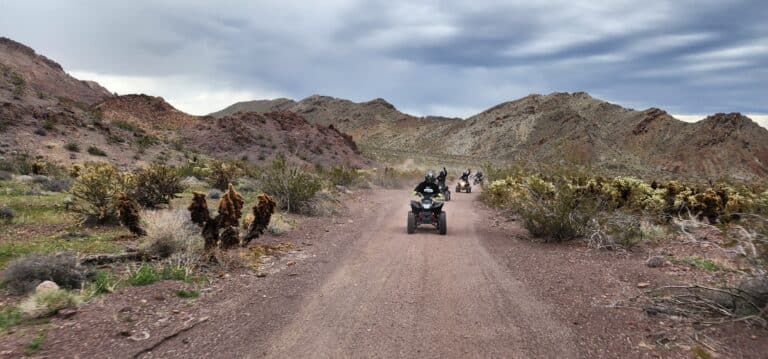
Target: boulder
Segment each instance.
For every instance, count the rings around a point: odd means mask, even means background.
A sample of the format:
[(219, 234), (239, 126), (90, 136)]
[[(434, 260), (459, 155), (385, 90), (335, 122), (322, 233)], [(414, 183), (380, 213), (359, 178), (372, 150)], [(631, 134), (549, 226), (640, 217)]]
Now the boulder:
[(35, 293), (38, 293), (43, 291), (54, 290), (58, 290), (59, 286), (54, 282), (49, 280), (46, 280), (37, 285), (35, 289)]

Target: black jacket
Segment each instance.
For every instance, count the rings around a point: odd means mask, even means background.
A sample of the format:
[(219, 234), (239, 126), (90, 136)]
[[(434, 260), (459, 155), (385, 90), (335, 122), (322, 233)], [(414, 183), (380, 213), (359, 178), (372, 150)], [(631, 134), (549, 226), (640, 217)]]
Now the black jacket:
[[(439, 194), (440, 192), (438, 185), (432, 182), (424, 181), (423, 181), (413, 190), (423, 195), (425, 195), (434, 196)], [(429, 192), (426, 192), (424, 190), (428, 188), (429, 188), (433, 191)]]

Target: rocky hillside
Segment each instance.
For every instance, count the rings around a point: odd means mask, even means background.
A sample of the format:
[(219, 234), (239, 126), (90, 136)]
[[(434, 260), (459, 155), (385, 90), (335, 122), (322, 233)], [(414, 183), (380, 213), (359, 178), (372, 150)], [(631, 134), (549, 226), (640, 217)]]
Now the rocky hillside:
[(29, 90), (36, 94), (43, 94), (59, 98), (64, 98), (91, 105), (112, 96), (110, 92), (95, 82), (78, 80), (67, 74), (59, 64), (42, 55), (37, 54), (34, 50), (20, 43), (4, 37), (0, 37), (0, 71), (13, 75), (14, 87), (18, 86), (20, 89)]
[(358, 143), (368, 147), (474, 157), (480, 159), (494, 159), (554, 163), (575, 163), (623, 173), (681, 176), (715, 179), (726, 175), (743, 179), (760, 177), (768, 174), (768, 131), (741, 114), (717, 114), (696, 123), (688, 123), (676, 119), (660, 109), (637, 111), (596, 99), (585, 93), (554, 93), (547, 95), (530, 95), (521, 99), (500, 104), (465, 120), (415, 117), (403, 113), (382, 99), (362, 103), (322, 96), (313, 96), (297, 102), (286, 99), (239, 103), (213, 115), (237, 111), (271, 111), (277, 108), (295, 111), (311, 121), (325, 125), (333, 124), (353, 136)]
[(78, 80), (65, 73), (61, 66), (23, 45), (8, 39), (0, 38), (0, 157), (21, 154), (40, 155), (61, 163), (93, 161), (109, 161), (126, 168), (140, 166), (151, 161), (182, 162), (191, 151), (221, 159), (246, 158), (256, 163), (269, 161), (282, 152), (293, 162), (316, 164), (348, 164), (363, 166), (371, 163), (361, 155), (351, 138), (330, 126), (309, 123), (296, 113), (278, 112), (261, 115), (246, 114), (220, 118), (192, 116), (176, 109), (161, 98), (144, 95), (114, 96), (97, 84)]

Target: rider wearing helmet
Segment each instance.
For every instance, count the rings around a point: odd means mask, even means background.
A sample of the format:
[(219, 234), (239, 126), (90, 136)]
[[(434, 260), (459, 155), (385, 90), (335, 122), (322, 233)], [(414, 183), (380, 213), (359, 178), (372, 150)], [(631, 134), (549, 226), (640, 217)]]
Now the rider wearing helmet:
[(433, 196), (439, 194), (440, 192), (438, 185), (435, 182), (435, 176), (430, 170), (425, 176), (425, 180), (419, 184), (417, 186), (414, 190), (414, 192), (423, 195), (428, 195)]
[(445, 187), (445, 183), (447, 175), (447, 170), (444, 166), (443, 168), (439, 173), (437, 177), (437, 182), (439, 186)]
[(467, 170), (463, 172), (460, 178), (468, 182), (471, 173), (471, 169), (468, 168)]

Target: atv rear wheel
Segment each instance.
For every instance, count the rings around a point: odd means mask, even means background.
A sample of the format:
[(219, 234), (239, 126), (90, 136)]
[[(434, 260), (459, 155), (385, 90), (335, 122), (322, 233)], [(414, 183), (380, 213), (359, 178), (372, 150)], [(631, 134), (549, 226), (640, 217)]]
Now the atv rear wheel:
[(467, 189), (467, 193), (471, 193), (471, 187)]
[(439, 233), (444, 236), (447, 232), (447, 219), (446, 212), (442, 211), (439, 216), (438, 219), (438, 227)]
[(415, 214), (412, 212), (408, 212), (407, 223), (407, 233), (412, 235), (415, 231), (416, 225), (416, 221)]

